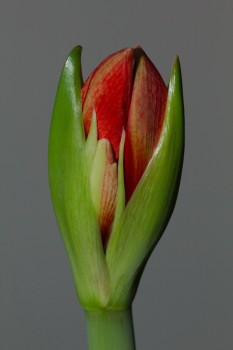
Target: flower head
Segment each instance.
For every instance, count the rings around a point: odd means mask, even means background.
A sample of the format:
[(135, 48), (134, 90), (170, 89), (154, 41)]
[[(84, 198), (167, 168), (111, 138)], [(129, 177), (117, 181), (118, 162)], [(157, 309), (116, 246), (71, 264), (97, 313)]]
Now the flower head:
[(76, 47), (69, 55), (63, 69), (57, 92), (50, 132), (49, 147), (49, 179), (53, 205), (59, 226), (69, 257), (79, 298), (84, 307), (121, 309), (127, 307), (133, 299), (142, 269), (150, 253), (160, 238), (168, 222), (174, 207), (178, 191), (183, 160), (184, 142), (183, 102), (180, 66), (177, 57), (173, 65), (168, 90), (154, 65), (140, 47), (124, 49), (108, 57), (97, 67), (83, 85), (80, 58), (82, 47)]
[[(85, 133), (88, 137), (94, 110), (97, 120), (98, 139), (106, 140), (101, 143), (106, 153), (105, 171), (102, 172), (102, 181), (98, 183), (101, 194), (99, 209), (100, 224), (103, 240), (107, 239), (114, 217), (114, 212), (116, 204), (117, 176), (116, 166), (119, 156), (119, 149), (123, 129), (125, 130), (124, 165), (124, 175), (126, 198), (126, 204), (132, 195), (152, 156), (158, 142), (163, 122), (167, 97), (167, 88), (158, 71), (142, 49), (139, 46), (133, 49), (128, 48), (117, 52), (111, 55), (102, 62), (98, 66), (85, 82), (82, 88), (82, 107)], [(100, 174), (94, 174), (99, 178)]]

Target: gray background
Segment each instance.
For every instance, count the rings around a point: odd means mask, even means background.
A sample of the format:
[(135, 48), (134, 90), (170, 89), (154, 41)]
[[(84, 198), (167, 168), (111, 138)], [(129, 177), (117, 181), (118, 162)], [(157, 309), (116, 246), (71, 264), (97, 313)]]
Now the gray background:
[(186, 116), (186, 151), (181, 188), (174, 214), (164, 235), (152, 256), (144, 272), (134, 304), (134, 314), (136, 337), (138, 349), (220, 350), (232, 350), (233, 346), (233, 234), (232, 230), (233, 168), (232, 154), (233, 102), (233, 2), (229, 0), (189, 1), (134, 0), (104, 1), (31, 1), (27, 0), (9, 1), (0, 1), (0, 107), (1, 197), (0, 270), (0, 349), (5, 350), (43, 350), (86, 349), (85, 319), (82, 310), (77, 302), (69, 265), (53, 214), (47, 180), (47, 145), (50, 120), (57, 85), (62, 66), (70, 49), (79, 43), (83, 45), (83, 69), (85, 78), (105, 56), (123, 47), (141, 44), (168, 83), (171, 65), (176, 52), (180, 55), (182, 67)]

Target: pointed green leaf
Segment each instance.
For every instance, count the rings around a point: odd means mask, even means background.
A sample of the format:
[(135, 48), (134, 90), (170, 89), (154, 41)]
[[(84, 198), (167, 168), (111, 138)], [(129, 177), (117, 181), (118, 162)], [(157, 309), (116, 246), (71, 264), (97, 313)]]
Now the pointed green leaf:
[(61, 75), (54, 107), (49, 140), (49, 181), (54, 209), (62, 237), (64, 241), (68, 254), (80, 302), (85, 306), (91, 307), (102, 306), (106, 304), (108, 297), (108, 275), (97, 218), (92, 203), (90, 193), (90, 165), (87, 163), (91, 160), (86, 156), (86, 143), (82, 118), (81, 93), (82, 76), (81, 71), (81, 47), (79, 46), (72, 50), (66, 61)]

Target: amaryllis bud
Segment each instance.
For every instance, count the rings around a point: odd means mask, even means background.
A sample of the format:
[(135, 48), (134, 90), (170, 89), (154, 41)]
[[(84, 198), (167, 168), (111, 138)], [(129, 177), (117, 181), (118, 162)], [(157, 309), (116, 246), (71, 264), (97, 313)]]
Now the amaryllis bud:
[[(82, 105), (84, 124), (86, 135), (88, 135), (92, 118), (93, 110), (95, 110), (97, 121), (98, 139), (105, 139), (109, 140), (108, 148), (112, 144), (116, 163), (118, 159), (120, 142), (123, 128), (126, 130), (126, 138), (124, 156), (124, 174), (126, 198), (126, 203), (129, 200), (152, 156), (158, 141), (163, 121), (167, 96), (167, 89), (158, 71), (140, 47), (133, 49), (128, 49), (122, 50), (108, 57), (97, 67), (84, 84), (82, 88)], [(101, 193), (101, 198), (104, 203), (111, 198), (111, 206), (106, 207), (104, 204), (99, 208), (105, 207), (105, 215), (99, 211), (103, 241), (105, 242), (113, 220), (114, 216), (112, 211), (115, 206), (113, 200), (117, 198), (112, 194), (116, 192), (113, 188), (113, 184), (110, 186), (106, 185), (106, 181), (103, 179), (97, 188)], [(111, 209), (111, 213), (107, 212)], [(115, 183), (117, 187), (117, 181)]]
[(153, 248), (159, 240), (170, 218), (178, 191), (183, 159), (184, 139), (183, 104), (181, 74), (177, 57), (173, 65), (168, 90), (154, 65), (140, 47), (122, 50), (106, 58), (94, 71), (82, 86), (82, 78), (80, 58), (82, 48), (76, 47), (70, 54), (64, 66), (58, 87), (51, 126), (49, 145), (49, 179), (53, 203), (60, 230), (68, 253), (79, 299), (84, 308), (91, 309), (103, 308), (107, 309), (122, 310), (128, 307), (133, 299), (142, 269)]

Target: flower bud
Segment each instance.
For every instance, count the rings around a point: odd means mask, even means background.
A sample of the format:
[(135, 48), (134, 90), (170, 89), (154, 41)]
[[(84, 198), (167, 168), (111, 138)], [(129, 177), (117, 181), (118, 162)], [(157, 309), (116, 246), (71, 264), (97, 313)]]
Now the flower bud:
[(178, 191), (182, 167), (184, 146), (184, 117), (181, 75), (178, 57), (173, 64), (168, 90), (154, 65), (140, 47), (122, 50), (106, 58), (94, 71), (82, 86), (81, 60), (81, 48), (77, 47), (70, 54), (63, 69), (57, 92), (50, 132), (49, 147), (49, 179), (53, 205), (59, 226), (68, 254), (80, 302), (86, 308), (124, 309), (132, 302), (142, 270), (153, 248), (157, 243), (166, 227), (174, 207)]
[[(97, 67), (84, 84), (82, 88), (82, 108), (86, 135), (88, 135), (90, 127), (93, 110), (95, 110), (97, 121), (98, 135), (98, 139), (105, 139), (109, 141), (113, 148), (116, 161), (118, 160), (119, 154), (119, 147), (123, 127), (126, 131), (126, 139), (124, 157), (124, 175), (126, 198), (126, 203), (130, 199), (152, 156), (158, 141), (162, 126), (165, 110), (167, 95), (167, 89), (159, 73), (142, 49), (139, 46), (134, 49), (124, 49), (108, 57)], [(112, 220), (105, 223), (105, 230), (109, 231)], [(112, 195), (106, 193), (111, 187), (105, 188), (105, 194), (102, 198), (109, 197)], [(101, 230), (103, 239), (105, 240), (106, 233)], [(100, 187), (100, 191), (104, 191)]]

